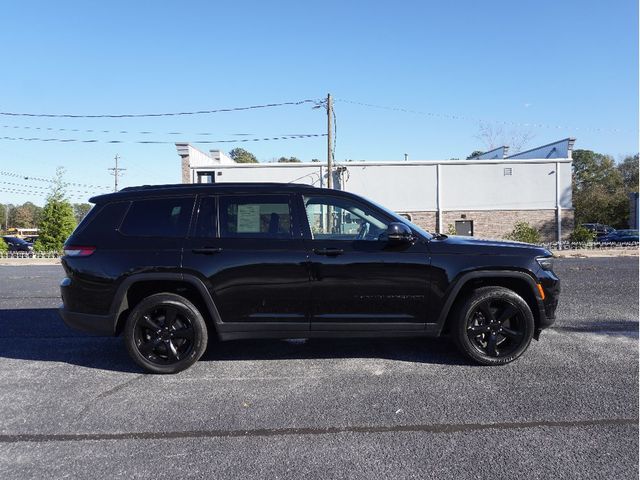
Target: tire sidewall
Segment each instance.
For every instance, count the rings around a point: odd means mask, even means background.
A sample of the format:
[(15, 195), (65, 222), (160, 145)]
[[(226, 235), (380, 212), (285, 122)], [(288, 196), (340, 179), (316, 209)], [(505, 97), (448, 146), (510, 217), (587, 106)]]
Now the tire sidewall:
[[(469, 299), (462, 303), (456, 314), (456, 320), (454, 336), (454, 340), (459, 349), (472, 360), (483, 365), (504, 365), (517, 359), (527, 350), (532, 340), (535, 328), (535, 322), (530, 307), (523, 298), (513, 291), (503, 287), (485, 287), (475, 291)], [(518, 309), (524, 320), (525, 332), (525, 338), (515, 351), (504, 357), (492, 357), (482, 353), (473, 345), (467, 334), (467, 324), (469, 317), (480, 304), (489, 299), (499, 299), (508, 302)]]
[[(148, 372), (161, 374), (170, 373), (175, 373), (185, 370), (195, 363), (204, 353), (207, 347), (208, 335), (206, 324), (200, 312), (189, 300), (176, 294), (163, 293), (152, 295), (144, 299), (137, 304), (128, 316), (124, 331), (124, 338), (126, 347), (129, 354), (136, 363)], [(165, 305), (169, 305), (178, 309), (181, 315), (188, 316), (194, 330), (193, 347), (189, 355), (175, 363), (167, 365), (159, 365), (145, 358), (138, 350), (134, 333), (138, 322), (144, 313), (150, 309)]]

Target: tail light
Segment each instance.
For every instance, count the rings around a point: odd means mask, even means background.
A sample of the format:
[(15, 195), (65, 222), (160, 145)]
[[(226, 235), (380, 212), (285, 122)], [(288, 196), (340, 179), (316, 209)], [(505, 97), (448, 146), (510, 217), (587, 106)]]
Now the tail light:
[(64, 255), (71, 257), (84, 257), (92, 255), (96, 249), (94, 246), (64, 246)]

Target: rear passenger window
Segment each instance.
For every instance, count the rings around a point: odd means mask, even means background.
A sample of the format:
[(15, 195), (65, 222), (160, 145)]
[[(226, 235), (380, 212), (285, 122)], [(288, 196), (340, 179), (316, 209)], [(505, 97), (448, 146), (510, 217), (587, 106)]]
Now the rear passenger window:
[(121, 233), (132, 236), (182, 237), (186, 236), (191, 216), (194, 201), (194, 197), (170, 198), (136, 200), (132, 202), (120, 228)]
[(221, 196), (219, 200), (220, 234), (221, 238), (292, 238), (292, 217), (288, 195), (255, 195), (253, 196)]

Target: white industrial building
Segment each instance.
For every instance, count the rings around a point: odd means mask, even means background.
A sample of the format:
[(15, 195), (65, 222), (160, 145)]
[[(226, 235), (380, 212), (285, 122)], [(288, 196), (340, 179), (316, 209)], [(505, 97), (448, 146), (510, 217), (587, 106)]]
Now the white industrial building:
[[(334, 164), (334, 188), (362, 195), (407, 216), (415, 223), (429, 231), (449, 232), (453, 229), (459, 234), (470, 235), (486, 238), (502, 238), (513, 229), (515, 222), (526, 221), (538, 229), (546, 241), (564, 239), (573, 231), (572, 182), (572, 162), (571, 155), (574, 139), (569, 138), (507, 157), (508, 149), (503, 147), (467, 160), (394, 161), (390, 162), (358, 161)], [(327, 166), (323, 163), (272, 163), (238, 164), (219, 151), (203, 152), (188, 144), (176, 144), (181, 160), (182, 183), (254, 182), (289, 182), (304, 183), (322, 187), (327, 187)]]

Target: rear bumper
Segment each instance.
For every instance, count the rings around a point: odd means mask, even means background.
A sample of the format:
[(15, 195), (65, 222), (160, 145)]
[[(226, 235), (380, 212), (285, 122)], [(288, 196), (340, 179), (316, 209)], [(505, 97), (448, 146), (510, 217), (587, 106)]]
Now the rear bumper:
[(67, 311), (64, 306), (60, 306), (58, 312), (65, 324), (72, 329), (105, 336), (115, 336), (115, 322), (113, 316), (109, 315), (98, 315), (74, 312)]

